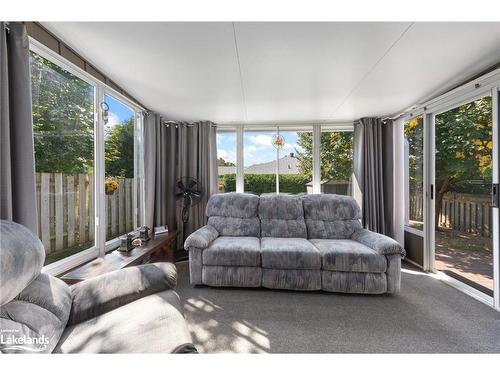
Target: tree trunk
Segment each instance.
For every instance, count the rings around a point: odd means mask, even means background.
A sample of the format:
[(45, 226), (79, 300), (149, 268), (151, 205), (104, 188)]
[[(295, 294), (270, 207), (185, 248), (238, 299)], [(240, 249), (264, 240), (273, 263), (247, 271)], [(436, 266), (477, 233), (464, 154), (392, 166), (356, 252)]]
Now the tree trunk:
[(435, 230), (439, 230), (439, 217), (441, 213), (442, 209), (442, 203), (445, 193), (447, 192), (450, 185), (452, 181), (452, 178), (448, 176), (444, 180), (436, 182), (435, 193)]

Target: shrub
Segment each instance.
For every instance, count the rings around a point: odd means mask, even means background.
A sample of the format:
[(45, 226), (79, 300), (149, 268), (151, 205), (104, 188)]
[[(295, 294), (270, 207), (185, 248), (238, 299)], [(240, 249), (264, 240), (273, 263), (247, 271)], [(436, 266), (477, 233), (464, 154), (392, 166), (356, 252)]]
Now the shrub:
[[(247, 192), (257, 194), (259, 195), (265, 193), (275, 192), (276, 188), (276, 174), (245, 174), (244, 179), (244, 191)], [(311, 181), (307, 176), (299, 175), (280, 175), (280, 192), (297, 194), (307, 192), (306, 184)], [(221, 192), (225, 192), (236, 191), (236, 174), (227, 174), (219, 177), (219, 188)]]

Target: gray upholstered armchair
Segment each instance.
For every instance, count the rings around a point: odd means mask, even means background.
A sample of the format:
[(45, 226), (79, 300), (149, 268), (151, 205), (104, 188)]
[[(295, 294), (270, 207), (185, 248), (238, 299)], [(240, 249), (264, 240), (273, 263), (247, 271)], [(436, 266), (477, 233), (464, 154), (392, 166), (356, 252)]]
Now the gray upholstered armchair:
[(0, 225), (0, 330), (2, 337), (0, 348), (3, 353), (21, 352), (68, 353), (84, 352), (89, 353), (153, 353), (196, 352), (182, 312), (179, 298), (173, 289), (176, 285), (177, 275), (175, 265), (168, 263), (148, 264), (116, 271), (79, 283), (69, 287), (61, 280), (41, 272), (45, 257), (45, 251), (39, 239), (25, 227), (15, 223), (1, 220)]

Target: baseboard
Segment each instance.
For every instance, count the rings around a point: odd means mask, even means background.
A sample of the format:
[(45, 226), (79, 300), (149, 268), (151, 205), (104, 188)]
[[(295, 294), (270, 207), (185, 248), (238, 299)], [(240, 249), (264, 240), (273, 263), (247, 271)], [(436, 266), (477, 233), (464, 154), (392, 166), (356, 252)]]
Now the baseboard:
[(423, 266), (407, 258), (405, 258), (404, 257), (403, 262), (407, 262), (416, 267), (422, 270), (423, 270)]

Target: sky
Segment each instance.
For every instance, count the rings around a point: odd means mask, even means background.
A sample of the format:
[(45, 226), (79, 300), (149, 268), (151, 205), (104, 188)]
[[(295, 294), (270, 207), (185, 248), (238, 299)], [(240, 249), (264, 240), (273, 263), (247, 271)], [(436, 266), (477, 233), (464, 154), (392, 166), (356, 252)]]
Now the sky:
[(106, 130), (105, 134), (109, 134), (109, 133), (113, 127), (124, 122), (134, 116), (134, 111), (115, 98), (109, 95), (105, 95), (105, 101), (109, 107), (108, 118), (108, 122), (106, 126)]
[[(275, 132), (265, 131), (245, 131), (244, 136), (244, 166), (247, 167), (251, 165), (272, 161), (276, 159), (276, 150), (272, 145), (272, 138)], [(217, 135), (217, 150), (218, 158), (222, 158), (226, 161), (236, 163), (236, 132), (219, 132)], [(287, 131), (281, 131), (280, 134), (285, 139), (285, 145), (280, 151), (280, 157), (293, 152), (302, 151), (297, 144), (297, 132)]]

